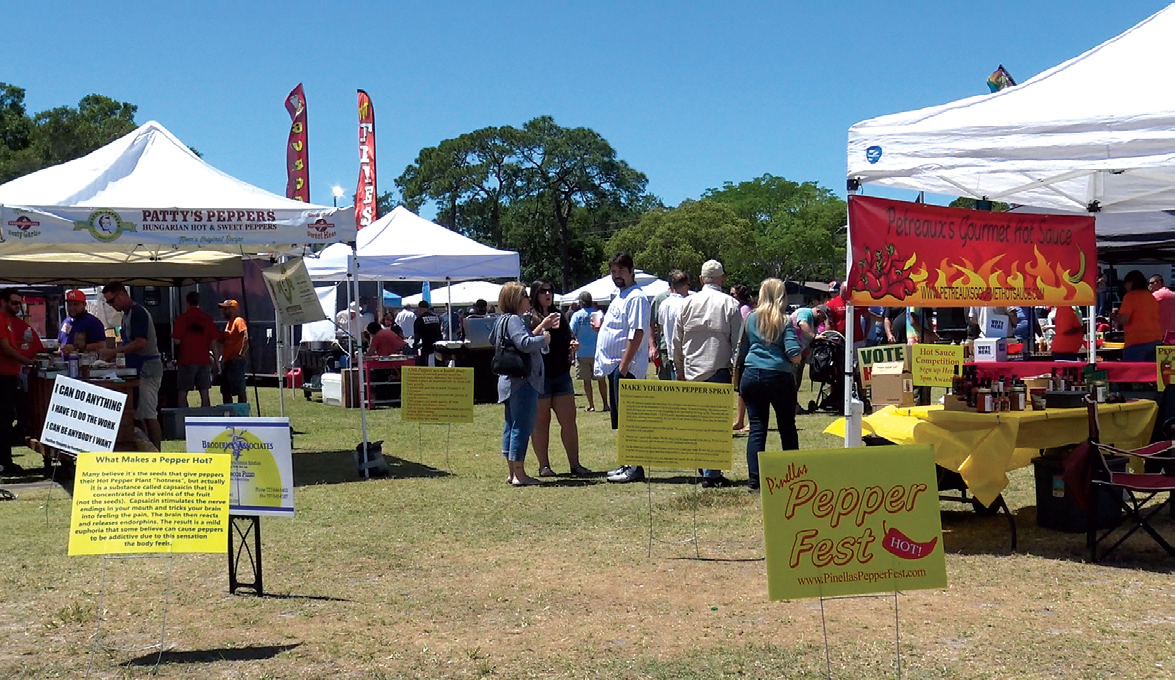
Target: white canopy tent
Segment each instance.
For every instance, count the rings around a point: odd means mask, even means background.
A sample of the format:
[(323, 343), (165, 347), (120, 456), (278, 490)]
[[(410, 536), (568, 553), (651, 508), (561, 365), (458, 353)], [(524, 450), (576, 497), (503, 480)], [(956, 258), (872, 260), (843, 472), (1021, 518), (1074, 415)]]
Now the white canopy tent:
[[(519, 255), (514, 252), (494, 249), (420, 217), (399, 205), (391, 212), (359, 231), (354, 251), (358, 258), (359, 281), (456, 281), (493, 278), (517, 278), (519, 274)], [(341, 281), (348, 277), (348, 257), (353, 250), (342, 243), (325, 248), (318, 256), (305, 258), (305, 263), (312, 279), (316, 281)]]
[[(1175, 91), (1163, 66), (1175, 59), (1175, 5), (1171, 5), (1116, 37), (1017, 86), (947, 104), (863, 121), (849, 128), (847, 173), (851, 190), (864, 183), (1098, 214), (1098, 234), (1125, 244), (1164, 239), (1168, 221), (1156, 212), (1175, 207)], [(852, 379), (846, 380), (846, 445), (859, 445), (861, 409), (852, 398)], [(852, 325), (845, 345), (852, 351)], [(845, 369), (851, 373), (851, 355)], [(1125, 213), (1109, 219), (1108, 213)]]
[(849, 129), (848, 178), (864, 183), (1082, 212), (1119, 212), (1164, 210), (1175, 206), (1175, 91), (1166, 65), (1175, 60), (1175, 4), (1159, 12), (1120, 35), (1015, 87), (946, 104), (862, 121)]
[[(559, 304), (564, 307), (576, 301), (581, 293), (585, 291), (590, 293), (594, 302), (598, 304), (611, 302), (620, 292), (610, 275), (606, 275), (598, 279), (565, 294), (559, 297)], [(635, 270), (635, 278), (637, 285), (641, 287), (644, 295), (650, 299), (669, 289), (667, 282), (641, 270)]]
[(171, 284), (242, 277), (241, 256), (295, 251), (313, 244), (352, 240), (356, 232), (352, 208), (332, 208), (294, 201), (243, 182), (209, 165), (159, 123), (152, 121), (79, 159), (53, 166), (0, 185), (0, 271), (7, 281), (100, 284), (114, 278), (130, 284)]
[[(474, 305), (478, 299), (486, 300), (490, 305), (497, 305), (498, 296), (503, 285), (487, 281), (465, 281), (431, 290), (430, 295), (431, 300), (438, 304), (450, 304), (454, 306), (465, 307)], [(407, 307), (416, 307), (423, 298), (423, 294), (416, 294), (402, 298), (401, 305)]]

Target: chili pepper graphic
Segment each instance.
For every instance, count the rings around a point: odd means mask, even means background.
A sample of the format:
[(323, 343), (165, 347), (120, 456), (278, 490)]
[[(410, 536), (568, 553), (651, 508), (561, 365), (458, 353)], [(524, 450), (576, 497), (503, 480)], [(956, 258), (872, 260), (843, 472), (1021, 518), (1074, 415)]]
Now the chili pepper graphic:
[(898, 557), (909, 560), (922, 558), (933, 552), (938, 540), (937, 536), (927, 543), (921, 543), (909, 538), (896, 528), (887, 528), (883, 520), (883, 529), (885, 533), (882, 544), (885, 550)]

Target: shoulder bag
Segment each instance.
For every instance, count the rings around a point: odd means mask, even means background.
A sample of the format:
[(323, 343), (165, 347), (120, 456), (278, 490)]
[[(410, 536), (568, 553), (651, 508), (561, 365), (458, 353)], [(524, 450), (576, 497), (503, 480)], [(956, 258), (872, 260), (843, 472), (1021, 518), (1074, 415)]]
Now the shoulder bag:
[(504, 315), (499, 325), (493, 358), (491, 364), (491, 370), (498, 375), (510, 377), (526, 377), (530, 375), (530, 357), (520, 351), (509, 337), (507, 332), (508, 322), (511, 315)]

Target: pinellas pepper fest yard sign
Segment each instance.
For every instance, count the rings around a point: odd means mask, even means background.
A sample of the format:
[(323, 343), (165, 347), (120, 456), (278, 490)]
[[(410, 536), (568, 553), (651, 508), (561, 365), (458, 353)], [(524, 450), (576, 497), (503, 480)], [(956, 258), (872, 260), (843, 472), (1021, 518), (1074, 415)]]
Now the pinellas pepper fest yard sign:
[(945, 588), (947, 584), (933, 448), (927, 445), (773, 452), (760, 454), (760, 468), (769, 594), (771, 600), (852, 595), (903, 590)]
[(962, 307), (966, 306), (1041, 305), (1078, 306), (1095, 304), (1097, 266), (1094, 218), (1089, 216), (977, 211), (859, 196), (849, 196), (851, 265), (847, 281), (850, 304), (863, 306)]

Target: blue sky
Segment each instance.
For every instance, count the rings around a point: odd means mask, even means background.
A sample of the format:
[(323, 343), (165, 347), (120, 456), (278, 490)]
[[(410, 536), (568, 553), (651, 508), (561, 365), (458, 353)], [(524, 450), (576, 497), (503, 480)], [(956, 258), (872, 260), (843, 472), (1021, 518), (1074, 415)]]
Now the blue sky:
[(623, 159), (649, 177), (648, 189), (672, 206), (726, 181), (741, 182), (765, 173), (818, 183), (843, 195), (847, 127), (860, 120), (987, 92), (985, 79), (1001, 62), (1019, 82), (1113, 37), (1165, 6), (1162, 2), (1074, 0), (1070, 2), (714, 2), (416, 3), (288, 2), (116, 3), (10, 2), (3, 12), (9, 41), (0, 69), (0, 80), (25, 88), (30, 113), (77, 101), (93, 92), (138, 105), (137, 122), (157, 120), (219, 169), (278, 194), (285, 192), (284, 146), (289, 125), (283, 97), (301, 81), (308, 101), (312, 201), (330, 205), (334, 184), (353, 193), (358, 173), (356, 87), (371, 94), (376, 111), (379, 188), (385, 192), (423, 147), (489, 125), (518, 125), (547, 113), (563, 126), (588, 126), (607, 138)]

